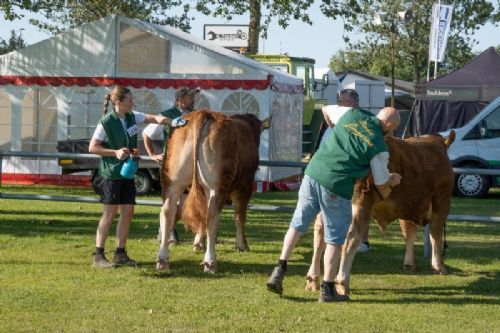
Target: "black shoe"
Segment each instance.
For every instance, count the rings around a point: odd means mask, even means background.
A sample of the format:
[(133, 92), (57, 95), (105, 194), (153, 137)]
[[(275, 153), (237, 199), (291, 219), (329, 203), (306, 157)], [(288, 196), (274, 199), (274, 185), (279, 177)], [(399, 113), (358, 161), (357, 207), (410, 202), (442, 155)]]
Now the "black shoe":
[(175, 228), (170, 232), (168, 240), (169, 245), (170, 244), (176, 245), (179, 244), (179, 239), (178, 234)]
[(323, 282), (320, 287), (320, 292), (318, 300), (319, 303), (326, 302), (337, 302), (348, 301), (350, 296), (346, 295), (340, 295), (336, 292), (335, 287), (331, 289), (328, 285)]
[(137, 266), (138, 262), (134, 260), (129, 257), (128, 256), (128, 255), (126, 251), (121, 253), (115, 253), (113, 260), (113, 263), (118, 266)]
[(283, 291), (283, 287), (282, 284), (284, 277), (285, 273), (283, 269), (279, 266), (276, 266), (273, 271), (267, 283), (267, 289), (272, 292), (282, 295)]
[(116, 268), (116, 264), (114, 263), (109, 262), (106, 258), (104, 254), (99, 254), (93, 253), (93, 267), (97, 269), (101, 269)]

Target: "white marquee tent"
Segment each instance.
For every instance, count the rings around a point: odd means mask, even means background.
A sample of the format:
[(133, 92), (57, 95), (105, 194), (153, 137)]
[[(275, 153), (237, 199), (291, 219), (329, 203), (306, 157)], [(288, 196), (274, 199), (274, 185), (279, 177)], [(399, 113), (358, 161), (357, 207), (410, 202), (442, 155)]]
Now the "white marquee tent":
[[(113, 15), (66, 32), (20, 50), (0, 56), (0, 149), (6, 150), (40, 152), (56, 152), (57, 142), (61, 140), (90, 138), (101, 115), (104, 96), (115, 85), (127, 86), (132, 89), (137, 112), (156, 113), (174, 105), (174, 90), (183, 84), (203, 90), (196, 100), (196, 108), (208, 108), (229, 114), (250, 112), (263, 119), (272, 114), (272, 128), (261, 135), (260, 159), (265, 160), (300, 160), (301, 152), (303, 85), (302, 80), (185, 33), (180, 30)], [(62, 173), (55, 160), (10, 158), (3, 161), (3, 179), (39, 176), (56, 177)], [(297, 174), (301, 170), (293, 169), (260, 167), (255, 180), (270, 181)]]

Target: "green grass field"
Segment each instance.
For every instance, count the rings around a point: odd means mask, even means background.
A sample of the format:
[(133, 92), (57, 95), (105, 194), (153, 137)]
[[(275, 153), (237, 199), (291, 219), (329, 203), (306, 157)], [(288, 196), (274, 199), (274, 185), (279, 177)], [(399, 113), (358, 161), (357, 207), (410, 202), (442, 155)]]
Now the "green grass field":
[[(448, 248), (445, 262), (451, 274), (445, 276), (432, 275), (429, 261), (422, 258), (423, 249), (422, 230), (416, 247), (417, 271), (411, 274), (403, 272), (404, 243), (397, 223), (393, 223), (384, 233), (380, 233), (375, 223), (370, 226), (371, 251), (356, 256), (351, 282), (352, 292), (351, 302), (318, 305), (317, 294), (304, 291), (304, 279), (312, 252), (312, 231), (303, 237), (292, 257), (284, 284), (285, 289), (283, 297), (269, 293), (264, 286), (278, 257), (282, 240), (292, 213), (249, 212), (247, 235), (251, 252), (239, 253), (234, 251), (235, 227), (229, 210), (224, 210), (217, 245), (219, 273), (215, 275), (204, 274), (199, 265), (203, 255), (192, 252), (192, 233), (181, 232), (181, 245), (171, 247), (171, 270), (167, 273), (157, 273), (154, 267), (159, 244), (156, 240), (159, 207), (137, 206), (128, 247), (129, 255), (142, 263), (139, 267), (97, 271), (91, 267), (91, 254), (94, 248), (95, 230), (101, 211), (101, 204), (12, 200), (1, 199), (0, 204), (0, 332), (500, 332), (500, 223), (451, 222), (447, 224)], [(477, 200), (453, 198), (452, 214), (500, 215), (500, 192), (492, 192), (488, 199)], [(27, 187), (12, 186), (1, 188), (2, 192), (94, 196), (89, 190), (51, 187)], [(253, 195), (252, 203), (294, 206), (297, 194), (278, 192)], [(114, 235), (107, 242), (108, 257), (114, 246)], [(160, 199), (154, 196), (141, 199)]]

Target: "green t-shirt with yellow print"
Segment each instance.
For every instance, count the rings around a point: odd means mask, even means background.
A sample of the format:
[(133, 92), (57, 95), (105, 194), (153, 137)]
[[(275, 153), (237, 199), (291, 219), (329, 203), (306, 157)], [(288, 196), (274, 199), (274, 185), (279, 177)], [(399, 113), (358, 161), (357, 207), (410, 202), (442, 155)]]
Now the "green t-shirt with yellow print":
[(347, 112), (342, 116), (334, 127), (332, 133), (320, 147), (311, 160), (304, 173), (319, 183), (330, 191), (346, 199), (351, 199), (352, 197), (356, 180), (367, 176), (370, 170), (370, 162), (373, 157), (379, 153), (389, 151), (385, 142), (381, 124), (377, 117), (367, 111), (357, 108), (353, 108)]

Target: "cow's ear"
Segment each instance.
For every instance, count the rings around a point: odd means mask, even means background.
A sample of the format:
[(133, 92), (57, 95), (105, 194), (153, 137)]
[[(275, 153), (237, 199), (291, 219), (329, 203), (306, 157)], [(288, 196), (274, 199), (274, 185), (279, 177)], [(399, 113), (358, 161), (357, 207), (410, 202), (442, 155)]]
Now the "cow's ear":
[(454, 142), (456, 135), (455, 131), (453, 130), (452, 129), (448, 137), (445, 141), (446, 146), (448, 147)]
[(269, 129), (271, 125), (271, 120), (272, 116), (271, 116), (267, 118), (262, 121), (262, 125), (261, 125), (262, 130), (267, 129)]

